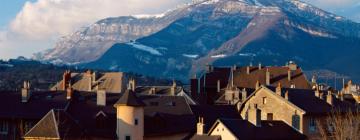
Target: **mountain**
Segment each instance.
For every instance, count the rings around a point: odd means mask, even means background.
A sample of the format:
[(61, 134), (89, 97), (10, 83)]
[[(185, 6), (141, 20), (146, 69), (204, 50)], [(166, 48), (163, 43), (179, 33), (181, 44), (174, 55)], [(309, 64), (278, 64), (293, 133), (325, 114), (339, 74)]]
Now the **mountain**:
[[(79, 64), (80, 67), (89, 68), (128, 71), (149, 75), (185, 80), (202, 70), (207, 63), (222, 66), (227, 66), (236, 64), (245, 65), (252, 63), (261, 63), (267, 65), (283, 65), (290, 60), (294, 60), (305, 70), (313, 71), (320, 70), (327, 70), (351, 77), (356, 80), (360, 81), (360, 75), (357, 71), (360, 67), (355, 61), (360, 59), (360, 24), (354, 22), (325, 11), (306, 3), (296, 0), (206, 0), (184, 6), (172, 12), (174, 16), (164, 15), (160, 18), (153, 17), (146, 20), (159, 21), (163, 18), (170, 22), (148, 34), (119, 42), (109, 48), (101, 57), (87, 54), (93, 61), (79, 61), (85, 63)], [(73, 48), (85, 48), (72, 43)], [(68, 55), (72, 57), (77, 58), (77, 55)]]
[(177, 9), (171, 10), (163, 14), (157, 15), (143, 15), (129, 16), (113, 18), (108, 18), (101, 20), (70, 35), (62, 37), (55, 45), (53, 49), (46, 50), (46, 51), (34, 54), (33, 59), (38, 60), (55, 63), (56, 64), (75, 64), (94, 61), (100, 57), (110, 48), (116, 43), (120, 43), (127, 42), (146, 36), (159, 31), (164, 28), (177, 19), (182, 17), (188, 13), (183, 7), (178, 7)]

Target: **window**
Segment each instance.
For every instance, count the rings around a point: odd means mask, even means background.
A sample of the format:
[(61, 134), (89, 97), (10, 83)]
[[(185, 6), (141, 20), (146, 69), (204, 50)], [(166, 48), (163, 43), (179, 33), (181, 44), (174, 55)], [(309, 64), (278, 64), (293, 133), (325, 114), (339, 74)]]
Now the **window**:
[(271, 120), (269, 121), (273, 120), (273, 113), (268, 113), (267, 116), (267, 120)]
[(8, 134), (9, 125), (8, 122), (4, 121), (0, 121), (0, 134), (6, 134), (4, 135)]
[(135, 119), (134, 122), (135, 125), (138, 125), (138, 119)]
[(267, 102), (267, 98), (265, 97), (263, 97), (263, 104), (266, 104)]
[(131, 137), (129, 136), (125, 136), (125, 140), (131, 140)]
[(300, 116), (296, 114), (292, 116), (292, 127), (298, 130), (300, 130)]
[(316, 120), (315, 119), (311, 117), (309, 120), (309, 131), (312, 132), (316, 132)]

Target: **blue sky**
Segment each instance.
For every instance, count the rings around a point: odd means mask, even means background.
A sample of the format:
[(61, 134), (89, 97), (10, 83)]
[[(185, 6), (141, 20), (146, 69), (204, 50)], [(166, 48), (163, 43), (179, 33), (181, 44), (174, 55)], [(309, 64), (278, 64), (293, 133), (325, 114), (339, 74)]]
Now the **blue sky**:
[(11, 20), (16, 16), (17, 12), (21, 10), (22, 7), (26, 0), (5, 0), (1, 2), (0, 9), (0, 27), (2, 27), (6, 25)]
[[(0, 59), (14, 58), (21, 55), (22, 56), (30, 57), (33, 53), (52, 48), (57, 40), (62, 36), (70, 34), (76, 30), (92, 23), (100, 19), (109, 17), (135, 15), (138, 14), (156, 14), (160, 13), (184, 3), (191, 2), (191, 0), (1, 0), (0, 9)], [(348, 18), (360, 23), (360, 0), (303, 0), (323, 9)]]

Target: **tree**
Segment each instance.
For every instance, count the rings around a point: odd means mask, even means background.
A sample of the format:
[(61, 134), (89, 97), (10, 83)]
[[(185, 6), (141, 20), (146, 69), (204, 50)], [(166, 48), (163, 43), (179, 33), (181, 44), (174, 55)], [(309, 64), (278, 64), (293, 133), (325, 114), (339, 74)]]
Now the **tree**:
[(359, 140), (360, 138), (360, 116), (359, 111), (357, 111), (349, 110), (348, 112), (344, 113), (338, 110), (335, 110), (330, 113), (328, 117), (324, 120), (317, 120), (317, 125), (320, 135), (320, 139), (327, 140)]

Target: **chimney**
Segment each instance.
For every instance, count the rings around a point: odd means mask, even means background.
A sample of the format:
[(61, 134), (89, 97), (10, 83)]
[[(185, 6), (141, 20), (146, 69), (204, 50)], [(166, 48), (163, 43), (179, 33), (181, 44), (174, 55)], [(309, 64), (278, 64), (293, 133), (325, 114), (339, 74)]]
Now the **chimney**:
[(316, 84), (317, 83), (315, 75), (313, 75), (312, 78), (312, 80), (311, 80), (313, 84)]
[(171, 95), (174, 96), (175, 96), (177, 87), (175, 80), (173, 80), (173, 84), (171, 88)]
[(217, 92), (220, 93), (221, 88), (221, 84), (219, 79), (217, 82)]
[(291, 71), (293, 71), (297, 70), (297, 64), (295, 62), (291, 61), (290, 61), (288, 66)]
[(210, 73), (213, 72), (213, 66), (209, 64), (206, 64), (206, 73)]
[(71, 72), (67, 70), (66, 70), (63, 75), (63, 79), (61, 87), (61, 88), (64, 92), (67, 88), (68, 83), (70, 82), (71, 76)]
[(261, 111), (262, 110), (258, 109), (257, 104), (254, 104), (254, 106), (249, 108), (248, 117), (248, 121), (257, 127), (261, 127)]
[(282, 83), (278, 83), (278, 86), (276, 88), (276, 94), (280, 96), (281, 96), (282, 89), (281, 84)]
[(68, 85), (66, 92), (67, 90), (66, 94), (66, 98), (67, 100), (71, 100), (73, 95), (73, 89), (70, 83), (69, 82), (69, 87)]
[(135, 79), (131, 78), (129, 81), (128, 88), (129, 89), (133, 91), (134, 92), (136, 88), (136, 83)]
[(87, 77), (89, 78), (88, 83), (88, 91), (91, 92), (92, 90), (92, 84), (93, 80), (92, 82), (92, 77)]
[(322, 101), (324, 99), (323, 95), (324, 95), (321, 91), (319, 97)]
[(288, 81), (291, 81), (292, 79), (292, 72), (289, 68), (288, 70)]
[(246, 100), (247, 96), (247, 92), (245, 88), (243, 88), (242, 93), (242, 102)]
[(247, 66), (246, 69), (248, 76), (250, 73), (250, 66)]
[(285, 99), (288, 100), (289, 100), (289, 91), (286, 91), (285, 95)]
[(260, 87), (260, 82), (258, 80), (255, 85), (255, 90), (259, 89)]
[(268, 67), (266, 70), (266, 85), (269, 86), (270, 84), (270, 79), (271, 81), (270, 77), (270, 73)]
[(31, 95), (30, 88), (30, 82), (28, 81), (24, 81), (24, 82), (21, 94), (22, 96), (22, 102), (25, 103), (29, 101), (27, 100), (29, 100)]
[(205, 124), (204, 123), (204, 118), (203, 117), (199, 117), (199, 120), (197, 124), (197, 135), (204, 135)]
[(193, 99), (197, 99), (196, 98), (198, 94), (199, 86), (199, 81), (196, 77), (192, 79), (191, 80), (191, 94)]
[(239, 89), (235, 87), (234, 92), (234, 102), (232, 103), (234, 103), (240, 100), (240, 90)]
[(149, 94), (154, 95), (156, 94), (156, 88), (154, 87), (152, 87), (149, 92)]
[(262, 64), (260, 62), (258, 65), (258, 69), (261, 70), (262, 68)]
[(97, 92), (97, 105), (100, 106), (106, 106), (106, 91), (103, 89), (99, 90)]
[(319, 98), (320, 98), (320, 92), (318, 88), (316, 88), (315, 92), (315, 96)]
[(295, 89), (296, 87), (297, 86), (293, 83), (291, 83), (290, 88)]
[(92, 82), (95, 83), (96, 83), (97, 77), (97, 73), (94, 71), (92, 74)]
[(334, 103), (332, 93), (329, 89), (327, 96), (326, 95), (326, 100), (328, 104), (333, 105), (333, 101)]

